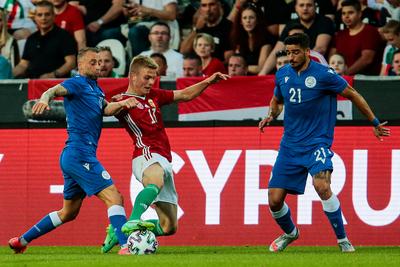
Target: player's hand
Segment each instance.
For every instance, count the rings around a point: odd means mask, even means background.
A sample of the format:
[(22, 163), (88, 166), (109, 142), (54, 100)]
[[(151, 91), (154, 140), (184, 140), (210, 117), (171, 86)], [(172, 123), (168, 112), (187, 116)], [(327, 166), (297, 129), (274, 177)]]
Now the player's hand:
[(230, 78), (230, 76), (229, 75), (218, 72), (215, 73), (205, 80), (209, 85), (214, 84), (220, 81), (221, 80), (226, 80)]
[(122, 100), (123, 97), (122, 94), (118, 94), (113, 96), (112, 96), (111, 100), (114, 102), (118, 102), (118, 101)]
[(50, 110), (50, 108), (48, 104), (49, 103), (41, 102), (43, 101), (39, 101), (37, 102), (36, 102), (32, 108), (32, 115), (38, 115), (42, 114), (45, 110)]
[(383, 141), (383, 136), (390, 136), (390, 129), (382, 126), (387, 125), (387, 121), (380, 123), (378, 126), (374, 127), (374, 133), (377, 138), (381, 141)]
[(264, 127), (269, 126), (270, 122), (274, 121), (273, 120), (273, 117), (271, 116), (269, 116), (260, 121), (258, 126), (260, 131), (260, 132), (264, 133)]
[(139, 103), (136, 99), (135, 97), (131, 97), (127, 99), (119, 102), (119, 103), (122, 107), (124, 109), (128, 109), (135, 108)]

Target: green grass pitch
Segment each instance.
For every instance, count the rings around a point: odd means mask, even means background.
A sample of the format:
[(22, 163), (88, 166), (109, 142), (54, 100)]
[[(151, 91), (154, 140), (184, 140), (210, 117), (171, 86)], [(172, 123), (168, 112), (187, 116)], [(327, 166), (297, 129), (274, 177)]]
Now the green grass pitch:
[(58, 267), (71, 266), (75, 267), (84, 266), (105, 266), (112, 267), (129, 266), (136, 267), (188, 266), (192, 267), (199, 266), (209, 267), (214, 266), (222, 267), (245, 266), (254, 267), (284, 266), (325, 267), (332, 266), (339, 267), (358, 266), (363, 267), (368, 266), (375, 267), (400, 266), (400, 247), (356, 247), (356, 253), (340, 253), (337, 247), (306, 247), (294, 246), (287, 248), (286, 252), (274, 253), (268, 252), (266, 247), (260, 246), (233, 246), (206, 247), (198, 246), (181, 247), (160, 246), (155, 255), (132, 256), (122, 256), (116, 255), (117, 249), (115, 248), (108, 254), (100, 254), (99, 247), (58, 247), (30, 246), (24, 254), (13, 254), (7, 246), (0, 246), (0, 267), (17, 266), (50, 266)]

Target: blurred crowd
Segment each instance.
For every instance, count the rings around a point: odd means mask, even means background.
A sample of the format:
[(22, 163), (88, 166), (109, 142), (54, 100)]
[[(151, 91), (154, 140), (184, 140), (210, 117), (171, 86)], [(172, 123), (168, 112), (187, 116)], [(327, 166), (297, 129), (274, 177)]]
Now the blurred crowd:
[(367, 75), (396, 76), (400, 74), (400, 0), (86, 0), (78, 1), (56, 0), (0, 0), (0, 79), (23, 78), (45, 79), (70, 77), (76, 73), (76, 56), (78, 50), (87, 46), (100, 48), (101, 77), (126, 77), (128, 62), (138, 54), (150, 56), (159, 64), (158, 75), (174, 78), (198, 76), (207, 76), (217, 71), (236, 76), (273, 74), (276, 70), (290, 61), (285, 52), (284, 41), (287, 36), (297, 32), (309, 34), (311, 47), (310, 58), (322, 64), (328, 64), (341, 75)]

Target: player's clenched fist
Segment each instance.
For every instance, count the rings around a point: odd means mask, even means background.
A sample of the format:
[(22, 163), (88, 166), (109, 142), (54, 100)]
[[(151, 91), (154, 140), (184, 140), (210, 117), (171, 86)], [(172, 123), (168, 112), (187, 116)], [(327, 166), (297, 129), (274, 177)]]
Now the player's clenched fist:
[(139, 102), (137, 101), (135, 97), (131, 97), (127, 99), (119, 102), (120, 105), (125, 109), (129, 109), (133, 108), (137, 106)]
[(32, 108), (32, 113), (33, 115), (37, 115), (41, 114), (46, 110), (50, 110), (50, 108), (48, 104), (48, 103), (43, 102), (39, 101), (37, 102), (36, 102)]

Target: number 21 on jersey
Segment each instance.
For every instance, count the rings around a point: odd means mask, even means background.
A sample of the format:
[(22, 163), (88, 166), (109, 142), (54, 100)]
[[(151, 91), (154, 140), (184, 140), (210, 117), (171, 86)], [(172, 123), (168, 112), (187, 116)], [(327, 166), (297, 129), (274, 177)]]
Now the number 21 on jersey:
[(290, 88), (289, 90), (290, 98), (290, 102), (295, 103), (301, 103), (301, 90), (300, 88), (296, 89), (294, 88)]

